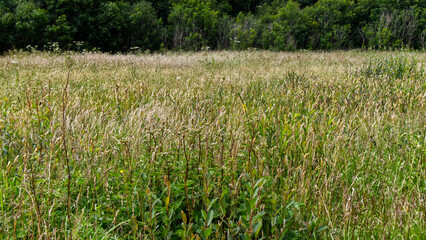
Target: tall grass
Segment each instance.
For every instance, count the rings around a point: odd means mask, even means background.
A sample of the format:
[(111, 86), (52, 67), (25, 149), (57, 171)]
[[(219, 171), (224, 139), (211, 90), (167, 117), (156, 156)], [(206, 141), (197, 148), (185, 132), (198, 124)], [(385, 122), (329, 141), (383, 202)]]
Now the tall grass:
[(259, 52), (218, 52), (131, 56), (99, 54), (71, 54), (67, 56), (44, 53), (15, 53), (0, 57), (0, 131), (2, 147), (0, 166), (0, 239), (253, 239), (390, 238), (423, 239), (426, 235), (426, 167), (426, 108), (425, 53), (369, 53), (365, 52), (301, 53)]

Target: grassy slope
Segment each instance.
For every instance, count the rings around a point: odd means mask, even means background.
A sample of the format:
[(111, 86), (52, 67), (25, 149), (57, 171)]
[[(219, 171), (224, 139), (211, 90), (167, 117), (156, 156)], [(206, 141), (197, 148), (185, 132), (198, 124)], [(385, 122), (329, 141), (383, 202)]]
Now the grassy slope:
[[(78, 239), (141, 238), (159, 239), (184, 237), (213, 239), (231, 237), (302, 238), (322, 237), (329, 238), (421, 238), (426, 236), (426, 166), (426, 83), (424, 74), (426, 57), (425, 53), (308, 52), (292, 53), (250, 52), (202, 52), (178, 54), (137, 56), (93, 54), (76, 55), (12, 54), (0, 58), (0, 132), (2, 147), (0, 162), (0, 238), (71, 237)], [(68, 192), (68, 161), (71, 178)]]

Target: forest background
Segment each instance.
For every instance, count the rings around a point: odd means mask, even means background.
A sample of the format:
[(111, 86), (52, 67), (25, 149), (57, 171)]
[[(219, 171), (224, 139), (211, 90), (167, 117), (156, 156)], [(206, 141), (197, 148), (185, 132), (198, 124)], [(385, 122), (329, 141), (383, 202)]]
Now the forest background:
[(426, 33), (426, 1), (418, 0), (318, 0), (152, 0), (1, 0), (0, 5), (0, 53), (12, 49), (62, 50), (120, 52), (139, 51), (230, 49), (231, 50), (243, 50), (252, 48), (274, 50), (294, 50), (299, 49), (322, 50), (365, 48), (372, 49), (424, 49)]

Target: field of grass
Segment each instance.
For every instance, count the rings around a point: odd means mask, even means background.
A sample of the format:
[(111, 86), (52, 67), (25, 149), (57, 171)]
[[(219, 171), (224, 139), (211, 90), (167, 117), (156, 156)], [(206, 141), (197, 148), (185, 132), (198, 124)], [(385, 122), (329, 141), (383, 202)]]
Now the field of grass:
[(209, 52), (138, 55), (13, 53), (0, 57), (0, 135), (1, 139), (0, 172), (0, 239), (287, 239), (426, 239), (426, 52), (306, 52), (284, 53), (255, 51), (251, 52)]

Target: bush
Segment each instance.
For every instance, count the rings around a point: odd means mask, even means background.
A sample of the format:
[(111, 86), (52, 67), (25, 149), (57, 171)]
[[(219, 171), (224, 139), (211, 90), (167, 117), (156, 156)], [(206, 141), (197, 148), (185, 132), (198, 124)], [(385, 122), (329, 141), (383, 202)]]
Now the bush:
[(18, 5), (15, 10), (15, 24), (16, 34), (15, 39), (16, 47), (21, 48), (27, 45), (42, 45), (46, 40), (42, 37), (45, 33), (46, 27), (47, 27), (48, 19), (46, 10), (39, 8), (34, 2), (30, 1), (21, 1)]
[(49, 42), (58, 42), (60, 48), (64, 49), (69, 47), (73, 40), (73, 36), (76, 31), (75, 27), (71, 26), (67, 19), (66, 15), (60, 15), (56, 20), (54, 24), (48, 26), (47, 29), (48, 38), (47, 38)]
[(132, 7), (129, 18), (129, 34), (127, 38), (126, 45), (133, 47), (138, 47), (143, 50), (150, 49), (158, 49), (161, 43), (160, 38), (160, 32), (159, 30), (162, 23), (157, 17), (157, 13), (152, 4), (146, 1), (142, 1), (135, 4)]
[(354, 2), (349, 0), (319, 0), (314, 6), (305, 8), (303, 11), (307, 14), (309, 21), (308, 27), (311, 36), (309, 37), (308, 47), (312, 49), (335, 49), (348, 48), (354, 44), (351, 39), (352, 31), (352, 22), (354, 18)]
[(236, 50), (245, 50), (245, 49), (257, 47), (257, 43), (259, 39), (259, 34), (261, 27), (261, 22), (257, 19), (251, 14), (244, 15), (242, 12), (236, 18), (235, 22), (231, 26), (230, 33), (231, 49)]
[(173, 5), (171, 12), (168, 19), (169, 20), (171, 33), (173, 37), (173, 46), (176, 48), (190, 49), (194, 50), (201, 49), (201, 47), (206, 45), (211, 47), (215, 44), (218, 20), (218, 11), (212, 9), (211, 5), (211, 1), (205, 0), (200, 1), (194, 0), (186, 0)]
[(126, 30), (126, 21), (127, 17), (126, 15), (130, 10), (130, 5), (127, 3), (123, 3), (107, 2), (101, 5), (101, 13), (97, 17), (97, 21), (96, 21), (98, 28), (97, 42), (101, 47), (102, 50), (107, 51), (111, 50), (114, 51), (124, 50), (123, 42), (124, 38), (123, 34)]
[(0, 5), (0, 53), (12, 47), (14, 42), (14, 36), (12, 33), (15, 31), (14, 26), (14, 16), (12, 12), (8, 9)]
[(384, 10), (381, 14), (379, 19), (369, 24), (363, 28), (363, 32), (367, 38), (369, 47), (374, 48), (383, 49), (407, 47), (410, 48), (415, 44), (415, 35), (419, 28), (420, 18), (420, 13), (418, 9), (414, 8), (402, 10), (394, 10), (391, 12)]
[(267, 29), (263, 34), (263, 47), (268, 49), (279, 50), (293, 50), (304, 45), (304, 41), (306, 34), (307, 29), (306, 26), (306, 18), (303, 14), (298, 3), (291, 1), (289, 1), (284, 7), (280, 8), (277, 14), (273, 18), (273, 22), (269, 23), (269, 27)]

